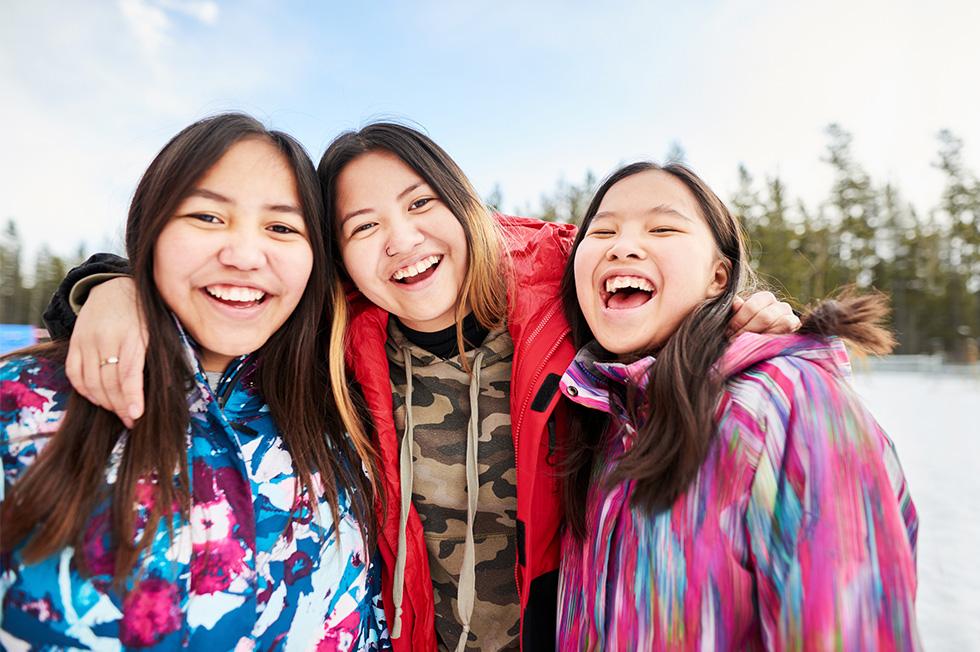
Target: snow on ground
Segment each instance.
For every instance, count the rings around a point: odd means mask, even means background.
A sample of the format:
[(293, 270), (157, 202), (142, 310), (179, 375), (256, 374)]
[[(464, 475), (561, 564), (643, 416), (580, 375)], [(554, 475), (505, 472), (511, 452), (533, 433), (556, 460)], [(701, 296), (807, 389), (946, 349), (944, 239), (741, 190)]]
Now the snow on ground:
[(980, 371), (972, 375), (953, 375), (880, 371), (855, 374), (854, 386), (896, 445), (920, 519), (919, 537), (917, 610), (923, 644), (927, 650), (980, 650)]

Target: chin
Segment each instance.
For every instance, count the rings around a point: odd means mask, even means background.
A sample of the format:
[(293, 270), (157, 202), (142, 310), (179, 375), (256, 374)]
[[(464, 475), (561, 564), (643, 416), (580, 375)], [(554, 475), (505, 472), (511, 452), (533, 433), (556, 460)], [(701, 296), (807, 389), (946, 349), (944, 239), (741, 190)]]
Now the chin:
[(617, 338), (613, 337), (596, 337), (597, 342), (609, 353), (621, 361), (631, 361), (652, 354), (656, 354), (662, 346), (656, 344), (647, 339), (636, 341), (626, 341), (621, 337)]

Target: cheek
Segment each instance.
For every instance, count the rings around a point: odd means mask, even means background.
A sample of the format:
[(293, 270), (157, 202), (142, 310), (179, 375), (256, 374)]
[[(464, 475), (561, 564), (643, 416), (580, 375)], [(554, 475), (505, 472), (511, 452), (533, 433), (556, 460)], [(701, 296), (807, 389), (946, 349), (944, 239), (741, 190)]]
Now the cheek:
[(178, 304), (177, 299), (182, 288), (187, 285), (187, 276), (185, 270), (192, 269), (196, 266), (199, 253), (195, 241), (191, 238), (181, 238), (179, 232), (173, 228), (167, 227), (161, 233), (154, 247), (153, 277), (158, 290), (161, 296), (168, 305), (172, 306)]
[(711, 264), (703, 251), (691, 249), (676, 248), (659, 252), (657, 263), (664, 277), (668, 292), (672, 289), (679, 291), (686, 295), (699, 295), (705, 291), (709, 280), (708, 271)]
[(353, 241), (342, 245), (340, 249), (341, 259), (345, 270), (359, 290), (363, 291), (371, 278), (375, 276), (374, 271), (377, 267), (378, 257), (374, 251), (374, 247), (367, 241)]
[(289, 293), (298, 297), (302, 295), (310, 278), (313, 266), (313, 256), (312, 249), (308, 246), (298, 247), (294, 250), (289, 252), (284, 258), (283, 275), (283, 281)]
[(576, 251), (573, 262), (573, 269), (576, 294), (580, 308), (589, 320), (591, 309), (598, 297), (593, 286), (593, 276), (596, 265), (595, 255), (588, 246), (583, 244)]
[(468, 264), (468, 245), (465, 232), (462, 225), (448, 209), (444, 209), (444, 213), (440, 217), (433, 232), (436, 238), (441, 236), (449, 246), (456, 267), (465, 271)]

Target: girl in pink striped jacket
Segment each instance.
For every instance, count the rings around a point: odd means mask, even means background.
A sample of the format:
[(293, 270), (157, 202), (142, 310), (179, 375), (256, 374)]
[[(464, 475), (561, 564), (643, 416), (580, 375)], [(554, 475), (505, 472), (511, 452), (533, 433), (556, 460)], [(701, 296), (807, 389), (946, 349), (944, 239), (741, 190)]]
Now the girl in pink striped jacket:
[(750, 274), (739, 224), (715, 194), (685, 166), (638, 163), (617, 171), (600, 187), (587, 212), (562, 283), (566, 310), (579, 353), (561, 381), (562, 392), (574, 403), (571, 432), (565, 446), (567, 531), (564, 537), (560, 584), (558, 641), (560, 649), (725, 650), (787, 649), (902, 650), (919, 648), (914, 612), (916, 516), (893, 445), (848, 386), (849, 363), (840, 336), (873, 353), (889, 351), (894, 341), (878, 324), (887, 311), (881, 295), (849, 296), (823, 303), (806, 316), (798, 334), (782, 336), (725, 333), (733, 301)]

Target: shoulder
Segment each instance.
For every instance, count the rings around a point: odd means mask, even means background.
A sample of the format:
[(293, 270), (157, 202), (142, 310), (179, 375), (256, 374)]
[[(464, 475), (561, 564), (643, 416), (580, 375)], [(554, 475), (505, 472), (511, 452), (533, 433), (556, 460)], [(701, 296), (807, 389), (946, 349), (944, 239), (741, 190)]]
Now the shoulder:
[(537, 219), (505, 215), (497, 213), (495, 217), (503, 233), (505, 250), (512, 257), (536, 256), (555, 254), (561, 256), (559, 263), (563, 264), (570, 250), (577, 230), (573, 224), (550, 222)]
[(744, 407), (756, 411), (774, 402), (782, 406), (787, 407), (800, 398), (799, 391), (801, 387), (817, 387), (823, 392), (839, 392), (847, 386), (843, 373), (832, 370), (810, 358), (789, 353), (781, 353), (770, 357), (756, 361), (728, 378), (725, 385), (726, 391), (733, 399)]
[(70, 389), (61, 364), (42, 357), (29, 355), (13, 357), (0, 361), (0, 458), (7, 481), (12, 481), (34, 458), (48, 436), (56, 431), (62, 418)]
[(849, 381), (850, 368), (843, 344), (837, 339), (823, 340), (793, 336), (785, 339), (790, 345), (770, 355), (764, 355), (728, 378), (724, 391), (722, 421), (729, 419), (740, 427), (740, 437), (751, 439), (753, 449), (779, 457), (789, 449), (816, 451), (833, 448), (840, 452), (847, 448), (869, 446), (880, 449), (887, 444), (887, 439), (851, 387)]
[(5, 424), (17, 414), (23, 412), (37, 413), (46, 411), (61, 403), (65, 397), (59, 396), (71, 390), (62, 364), (44, 357), (32, 355), (10, 357), (0, 361), (0, 416)]
[[(498, 215), (497, 219), (502, 228), (506, 259), (504, 263), (509, 270), (508, 302), (509, 306), (508, 319), (512, 324), (526, 320), (535, 320), (547, 313), (560, 301), (559, 290), (566, 263), (575, 235), (575, 226), (568, 224), (546, 222), (534, 219)], [(519, 333), (515, 337), (515, 344), (519, 339)]]
[(828, 391), (839, 391), (847, 389), (850, 372), (849, 356), (842, 342), (836, 338), (821, 338), (798, 335), (763, 335), (743, 334), (734, 340), (718, 365), (719, 372), (726, 377), (725, 391), (735, 400), (747, 407), (757, 407), (775, 401), (783, 405), (790, 404), (801, 387), (816, 386)]

